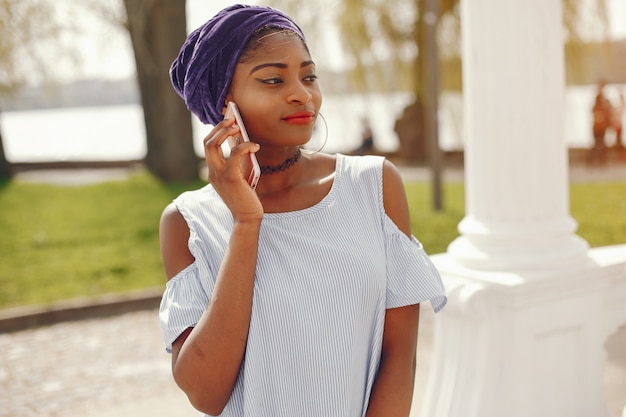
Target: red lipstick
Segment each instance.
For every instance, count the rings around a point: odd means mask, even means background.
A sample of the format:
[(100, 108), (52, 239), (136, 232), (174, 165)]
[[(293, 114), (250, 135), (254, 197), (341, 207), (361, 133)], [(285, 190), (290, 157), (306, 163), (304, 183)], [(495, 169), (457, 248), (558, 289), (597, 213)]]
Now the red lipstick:
[(313, 123), (315, 120), (315, 113), (308, 111), (299, 111), (288, 115), (283, 118), (284, 121), (291, 124), (304, 125)]

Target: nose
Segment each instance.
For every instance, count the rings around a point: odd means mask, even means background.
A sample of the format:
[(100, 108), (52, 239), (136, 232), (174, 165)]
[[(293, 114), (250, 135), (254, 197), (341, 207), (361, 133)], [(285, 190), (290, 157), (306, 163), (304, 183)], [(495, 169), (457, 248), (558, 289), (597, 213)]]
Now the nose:
[(304, 83), (299, 81), (295, 83), (293, 87), (289, 93), (288, 100), (291, 103), (305, 104), (312, 100), (312, 94)]

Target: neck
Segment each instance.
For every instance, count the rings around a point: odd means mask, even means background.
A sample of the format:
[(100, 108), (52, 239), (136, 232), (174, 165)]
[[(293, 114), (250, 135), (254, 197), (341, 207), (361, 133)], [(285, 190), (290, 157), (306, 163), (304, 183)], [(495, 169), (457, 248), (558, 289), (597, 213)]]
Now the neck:
[(301, 155), (301, 151), (299, 147), (298, 147), (294, 154), (286, 159), (281, 164), (273, 165), (264, 165), (260, 167), (262, 175), (269, 175), (287, 170), (294, 165), (299, 161)]

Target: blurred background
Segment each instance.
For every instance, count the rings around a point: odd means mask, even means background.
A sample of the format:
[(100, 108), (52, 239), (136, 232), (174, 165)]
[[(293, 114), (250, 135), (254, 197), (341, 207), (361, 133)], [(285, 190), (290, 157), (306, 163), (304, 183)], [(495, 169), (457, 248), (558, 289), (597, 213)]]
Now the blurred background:
[[(70, 298), (164, 287), (158, 248), (158, 221), (162, 207), (183, 190), (197, 187), (202, 139), (210, 130), (189, 113), (171, 86), (166, 72), (188, 33), (233, 1), (215, 0), (1, 0), (0, 5), (0, 305), (0, 320), (5, 309), (54, 303)], [(426, 87), (423, 74), (435, 67), (439, 75), (438, 146), (462, 175), (445, 183), (446, 205), (442, 211), (431, 212), (426, 175), (413, 178), (407, 188), (414, 229), (430, 253), (441, 253), (458, 234), (457, 226), (464, 213), (462, 174), (463, 128), (460, 0), (439, 0), (437, 14), (425, 10), (434, 3), (427, 0), (270, 0), (261, 4), (278, 7), (292, 16), (303, 28), (319, 72), (324, 98), (322, 110), (329, 126), (327, 152), (380, 153), (410, 167), (424, 167), (430, 162), (424, 129)], [(96, 320), (71, 321), (34, 329), (0, 333), (0, 417), (75, 415), (98, 417), (118, 415), (196, 415), (171, 380), (168, 355), (164, 354), (155, 309)], [(626, 0), (562, 0), (566, 82), (564, 141), (573, 156), (585, 153), (593, 145), (592, 110), (599, 83), (606, 83), (604, 94), (616, 108), (626, 90)], [(571, 184), (572, 214), (580, 225), (578, 233), (594, 247), (626, 243), (626, 175), (610, 182), (611, 170), (599, 182)], [(37, 171), (45, 183), (51, 173), (43, 168), (73, 168), (75, 178), (86, 176), (79, 168), (109, 166), (139, 166), (149, 175), (121, 176), (125, 181), (82, 187), (52, 187), (12, 180), (18, 172)], [(610, 410), (617, 416), (626, 403), (626, 327), (606, 342), (605, 395)], [(432, 337), (432, 315), (425, 311), (422, 317), (416, 401), (420, 401), (428, 370)], [(437, 20), (437, 58), (420, 53), (426, 43), (424, 25)], [(606, 134), (607, 147), (617, 143), (614, 131)], [(311, 145), (314, 149), (323, 138), (315, 136)], [(618, 165), (626, 167), (626, 159), (615, 158)]]
[[(188, 130), (187, 115), (156, 117), (160, 104), (147, 94), (142, 98), (140, 84), (147, 89), (171, 89), (163, 75), (185, 33), (202, 24), (220, 9), (234, 2), (222, 0), (197, 0), (177, 1), (149, 12), (134, 5), (142, 2), (115, 0), (56, 1), (22, 0), (2, 2), (0, 85), (0, 131), (5, 158), (12, 163), (55, 161), (141, 160), (147, 157), (148, 166), (161, 178), (165, 171), (160, 142), (174, 142), (181, 165), (190, 158), (190, 147), (201, 157), (201, 139), (211, 130), (193, 117)], [(413, 163), (424, 162), (427, 153), (422, 128), (424, 86), (420, 78), (425, 66), (434, 64), (418, 52), (424, 40), (422, 34), (424, 0), (314, 0), (305, 3), (293, 0), (275, 0), (265, 3), (285, 10), (303, 27), (318, 67), (325, 96), (322, 110), (330, 129), (327, 152), (350, 152), (360, 148), (365, 124), (370, 124), (375, 151), (396, 156)], [(626, 85), (626, 2), (619, 0), (563, 0), (564, 45), (567, 62), (567, 87), (564, 138), (569, 148), (587, 148), (593, 144), (591, 109), (599, 80), (607, 81), (606, 96), (616, 105)], [(461, 26), (458, 0), (439, 1), (439, 71), (440, 75), (439, 146), (444, 151), (455, 152), (463, 149), (463, 124), (460, 44)], [(186, 127), (169, 130), (178, 134), (158, 138), (159, 122)], [(176, 12), (179, 19), (167, 22), (158, 16)], [(170, 30), (170, 46), (156, 34)], [(160, 66), (160, 75), (150, 75), (152, 64)], [(609, 132), (607, 144), (616, 142)], [(170, 49), (158, 54), (161, 47)]]

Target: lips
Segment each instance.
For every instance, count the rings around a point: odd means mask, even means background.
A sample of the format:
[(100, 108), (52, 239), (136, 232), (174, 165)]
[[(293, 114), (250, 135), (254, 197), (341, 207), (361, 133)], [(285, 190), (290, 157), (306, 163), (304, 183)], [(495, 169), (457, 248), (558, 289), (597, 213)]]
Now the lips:
[(291, 124), (301, 125), (312, 124), (315, 120), (315, 113), (308, 111), (300, 111), (288, 115), (283, 118), (284, 121)]

